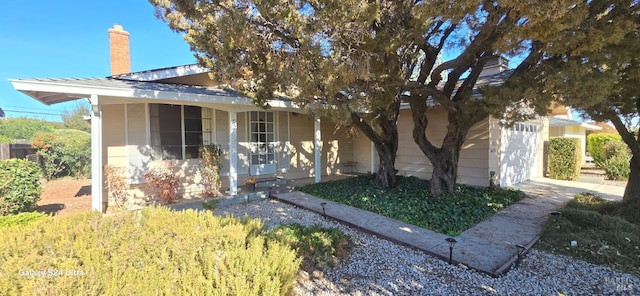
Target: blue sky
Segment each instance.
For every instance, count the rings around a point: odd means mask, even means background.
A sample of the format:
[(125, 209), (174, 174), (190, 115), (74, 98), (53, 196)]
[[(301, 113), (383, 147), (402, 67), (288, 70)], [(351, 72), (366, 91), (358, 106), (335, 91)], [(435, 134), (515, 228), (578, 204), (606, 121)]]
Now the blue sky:
[(130, 33), (131, 61), (132, 71), (138, 71), (194, 63), (195, 59), (181, 36), (169, 29), (168, 25), (155, 17), (153, 6), (144, 0), (75, 1), (67, 0), (55, 1), (33, 0), (31, 1), (9, 1), (3, 5), (3, 15), (0, 19), (0, 106), (8, 117), (16, 117), (25, 116), (57, 121), (61, 119), (59, 114), (66, 109), (73, 109), (77, 103), (72, 102), (47, 106), (15, 90), (7, 79), (14, 78), (106, 77), (110, 75), (109, 47), (107, 30), (115, 24), (121, 25)]

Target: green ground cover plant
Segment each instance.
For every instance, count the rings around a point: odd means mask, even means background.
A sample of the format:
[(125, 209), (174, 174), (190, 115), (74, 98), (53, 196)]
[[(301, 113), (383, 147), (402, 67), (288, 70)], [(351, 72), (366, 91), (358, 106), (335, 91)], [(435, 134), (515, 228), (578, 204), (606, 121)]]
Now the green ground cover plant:
[(186, 211), (174, 212), (162, 207), (151, 207), (141, 211), (104, 216), (96, 212), (89, 212), (68, 216), (39, 220), (27, 225), (8, 226), (0, 231), (0, 256), (3, 262), (0, 266), (0, 291), (7, 295), (283, 295), (290, 292), (301, 262), (292, 248), (277, 240), (267, 238), (266, 230), (260, 220), (213, 216), (208, 212)]
[[(607, 201), (597, 196), (587, 193), (578, 195), (561, 210), (561, 215), (557, 217), (551, 217), (544, 226), (541, 238), (536, 247), (551, 252), (571, 256), (575, 258), (596, 264), (604, 265), (640, 276), (640, 218), (637, 214), (640, 210), (640, 202), (617, 202)], [(571, 241), (577, 241), (577, 246), (571, 247)]]
[(202, 204), (203, 208), (209, 210), (213, 211), (217, 206), (219, 202), (219, 200), (214, 200), (216, 199), (204, 202), (202, 202)]
[(375, 186), (373, 175), (366, 175), (342, 180), (308, 185), (299, 189), (304, 192), (321, 198), (338, 202), (376, 213), (414, 225), (449, 235), (457, 235), (481, 221), (486, 219), (510, 204), (519, 200), (524, 196), (521, 191), (506, 189), (489, 189), (458, 185), (453, 194), (444, 194), (438, 197), (429, 196), (428, 182), (417, 178), (398, 176), (398, 187), (391, 189), (386, 189)]
[(270, 237), (286, 243), (296, 250), (299, 256), (303, 258), (303, 266), (311, 269), (315, 267), (321, 268), (334, 266), (344, 259), (348, 257), (352, 245), (348, 236), (343, 233), (339, 228), (328, 228), (317, 225), (306, 227), (296, 223), (278, 226), (269, 232)]

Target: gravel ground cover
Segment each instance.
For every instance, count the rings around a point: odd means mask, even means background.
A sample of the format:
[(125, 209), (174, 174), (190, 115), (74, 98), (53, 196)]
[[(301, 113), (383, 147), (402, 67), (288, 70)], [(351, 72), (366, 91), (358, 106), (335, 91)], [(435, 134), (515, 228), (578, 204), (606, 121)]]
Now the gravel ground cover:
[(356, 230), (336, 222), (324, 219), (320, 215), (272, 200), (263, 200), (246, 204), (233, 205), (215, 209), (214, 214), (241, 217), (247, 216), (262, 219), (267, 227), (296, 222), (303, 225), (319, 224), (325, 227), (339, 227), (346, 234), (350, 236), (355, 246), (349, 258), (331, 269), (301, 271), (295, 288), (296, 295), (560, 295), (640, 295), (640, 279), (632, 275), (619, 272), (609, 268), (540, 251), (532, 250), (518, 267), (501, 277), (495, 278), (476, 272), (453, 266), (418, 251), (413, 250)]

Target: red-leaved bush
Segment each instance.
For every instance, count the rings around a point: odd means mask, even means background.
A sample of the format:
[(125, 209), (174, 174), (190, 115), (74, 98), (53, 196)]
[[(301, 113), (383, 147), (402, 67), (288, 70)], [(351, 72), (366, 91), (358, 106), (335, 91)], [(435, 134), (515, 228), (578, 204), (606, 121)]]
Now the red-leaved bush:
[(178, 191), (180, 187), (180, 181), (176, 175), (168, 169), (164, 168), (154, 168), (142, 176), (147, 182), (147, 188), (153, 193), (153, 197), (159, 200), (163, 204), (169, 204), (173, 203), (179, 199), (178, 195)]

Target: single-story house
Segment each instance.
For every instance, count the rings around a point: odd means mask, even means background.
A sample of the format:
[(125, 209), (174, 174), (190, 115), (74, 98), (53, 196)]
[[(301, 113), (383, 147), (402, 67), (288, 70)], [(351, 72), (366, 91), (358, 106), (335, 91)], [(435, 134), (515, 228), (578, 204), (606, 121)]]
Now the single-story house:
[(582, 161), (583, 164), (587, 162), (586, 152), (587, 144), (586, 139), (587, 131), (598, 131), (602, 130), (602, 127), (595, 125), (577, 121), (573, 119), (573, 110), (569, 107), (559, 105), (555, 105), (551, 110), (549, 120), (549, 137), (566, 137), (577, 138), (580, 140)]
[[(129, 34), (118, 25), (109, 30), (111, 53), (112, 75), (104, 78), (11, 79), (14, 88), (47, 105), (87, 98), (91, 105), (92, 151), (92, 208), (102, 212), (110, 202), (103, 185), (103, 166), (108, 165), (125, 168), (132, 195), (139, 198), (145, 195), (142, 175), (154, 166), (168, 166), (182, 179), (181, 193), (185, 197), (197, 197), (203, 189), (198, 171), (197, 149), (200, 144), (220, 144), (225, 152), (222, 170), (223, 187), (233, 196), (238, 193), (238, 184), (253, 176), (276, 176), (287, 179), (313, 178), (319, 183), (322, 176), (348, 172), (365, 173), (376, 171), (377, 155), (371, 142), (362, 134), (339, 129), (328, 118), (311, 118), (288, 99), (272, 99), (269, 110), (258, 109), (250, 99), (234, 91), (220, 86), (210, 79), (207, 70), (195, 65), (189, 65), (138, 72), (130, 72), (129, 49)], [(548, 118), (519, 123), (510, 128), (502, 127), (494, 118), (488, 118), (472, 127), (466, 139), (460, 156), (459, 183), (480, 186), (489, 186), (491, 177), (499, 186), (508, 186), (542, 175), (543, 159), (543, 143), (549, 134)], [(430, 163), (413, 141), (411, 111), (403, 105), (399, 120), (399, 146), (396, 163), (399, 174), (429, 179), (432, 169)], [(438, 106), (429, 109), (432, 114), (427, 132), (434, 144), (443, 139), (447, 128), (446, 113)], [(506, 61), (500, 60), (486, 67), (485, 79), (489, 80), (506, 68)]]

